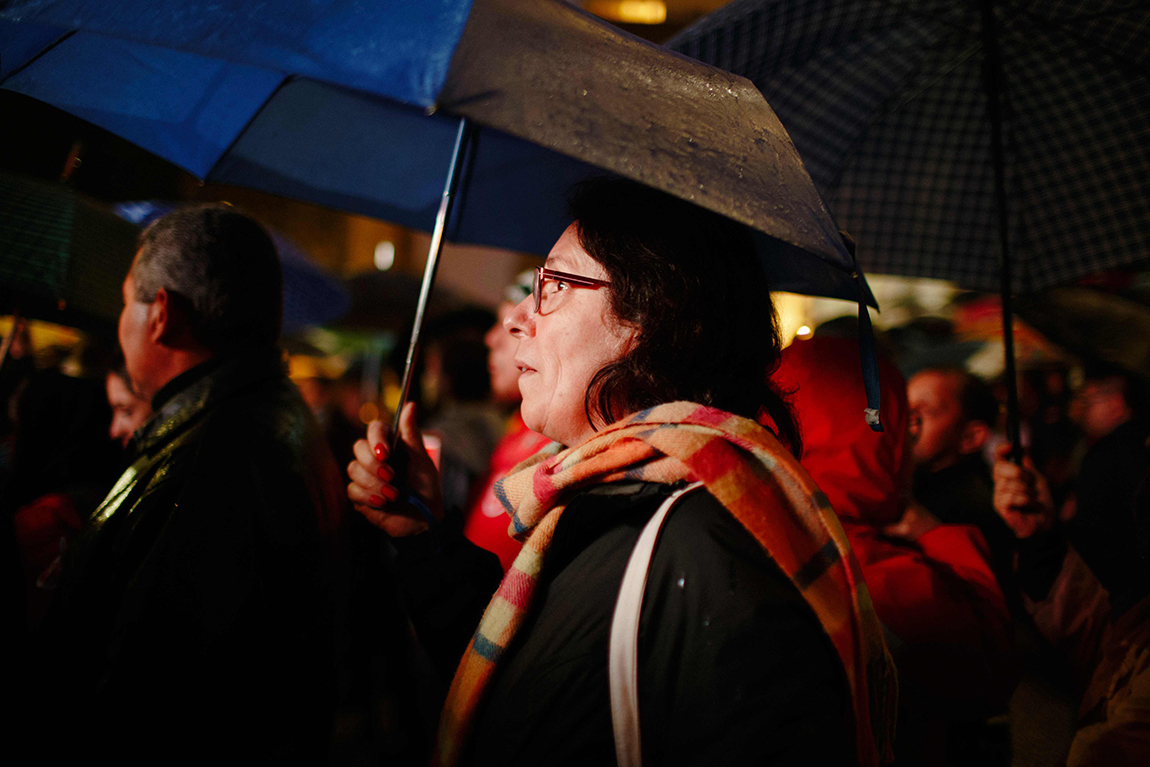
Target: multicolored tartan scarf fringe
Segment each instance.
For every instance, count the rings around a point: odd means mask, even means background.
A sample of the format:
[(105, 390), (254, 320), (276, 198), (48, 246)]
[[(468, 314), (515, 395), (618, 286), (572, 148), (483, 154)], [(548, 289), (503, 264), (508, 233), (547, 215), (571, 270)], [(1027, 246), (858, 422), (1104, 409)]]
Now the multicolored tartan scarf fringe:
[(628, 479), (657, 482), (698, 481), (753, 535), (798, 588), (813, 609), (842, 660), (852, 694), (859, 765), (873, 765), (890, 760), (897, 689), (893, 667), (865, 584), (837, 517), (810, 477), (769, 431), (753, 421), (686, 401), (657, 406), (607, 427), (579, 446), (560, 451), (547, 449), (520, 464), (495, 486), (497, 496), (512, 516), (512, 531), (527, 540), (489, 605), (457, 671), (442, 714), (434, 764), (451, 765), (458, 761), (475, 711), (502, 654), (527, 615), (553, 532), (569, 498), (592, 485)]

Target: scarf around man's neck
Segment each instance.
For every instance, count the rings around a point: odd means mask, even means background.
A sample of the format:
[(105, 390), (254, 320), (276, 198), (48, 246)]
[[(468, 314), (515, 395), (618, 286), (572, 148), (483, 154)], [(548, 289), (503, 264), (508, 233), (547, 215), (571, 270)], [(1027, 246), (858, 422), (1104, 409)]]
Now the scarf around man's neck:
[(749, 531), (800, 591), (829, 636), (843, 664), (852, 697), (859, 765), (874, 765), (890, 759), (896, 689), (893, 666), (858, 565), (838, 521), (825, 498), (794, 457), (766, 429), (751, 420), (690, 402), (675, 402), (643, 411), (603, 429), (580, 445), (557, 452), (545, 450), (516, 467), (496, 485), (496, 494), (512, 518), (512, 531), (528, 538), (487, 608), (456, 672), (442, 715), (434, 764), (453, 765), (458, 761), (477, 707), (501, 656), (528, 614), (543, 563), (560, 515), (574, 495), (594, 485), (623, 480), (658, 482), (698, 481)]

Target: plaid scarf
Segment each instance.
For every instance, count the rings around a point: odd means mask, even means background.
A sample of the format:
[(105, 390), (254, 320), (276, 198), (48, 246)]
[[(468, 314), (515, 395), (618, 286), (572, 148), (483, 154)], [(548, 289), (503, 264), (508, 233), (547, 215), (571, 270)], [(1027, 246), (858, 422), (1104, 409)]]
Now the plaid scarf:
[(511, 531), (527, 540), (490, 603), (456, 673), (442, 715), (434, 764), (451, 765), (457, 762), (482, 695), (504, 651), (527, 616), (550, 541), (568, 500), (590, 486), (627, 479), (655, 482), (699, 481), (758, 541), (800, 591), (827, 632), (843, 664), (852, 697), (859, 765), (874, 765), (889, 760), (897, 690), (894, 670), (862, 576), (839, 522), (825, 498), (801, 466), (766, 429), (751, 420), (689, 402), (675, 402), (643, 411), (598, 432), (579, 447), (545, 450), (521, 464), (495, 486), (497, 496), (512, 517)]

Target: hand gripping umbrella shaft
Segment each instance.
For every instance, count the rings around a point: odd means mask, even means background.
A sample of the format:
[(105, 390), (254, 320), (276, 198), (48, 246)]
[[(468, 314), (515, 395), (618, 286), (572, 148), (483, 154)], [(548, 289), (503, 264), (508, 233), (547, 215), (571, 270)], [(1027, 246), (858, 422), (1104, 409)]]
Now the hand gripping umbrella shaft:
[[(389, 448), (393, 457), (399, 440), (399, 424), (400, 416), (409, 396), (415, 362), (419, 355), (422, 325), (442, 250), (444, 234), (464, 154), (463, 150), (469, 130), (468, 120), (461, 117), (442, 196), (433, 231), (412, 330), (406, 361), (400, 396), (392, 421)], [(405, 500), (419, 511), (433, 530), (439, 525), (431, 511), (414, 492), (407, 490)]]
[(466, 118), (461, 117), (441, 200), (432, 235), (405, 365), (400, 396), (392, 421), (389, 447), (393, 453), (399, 439), (399, 418), (409, 396), (415, 362), (419, 355), (422, 328), (425, 312), (433, 285), (443, 244), (444, 234), (463, 157), (463, 149), (469, 126)]

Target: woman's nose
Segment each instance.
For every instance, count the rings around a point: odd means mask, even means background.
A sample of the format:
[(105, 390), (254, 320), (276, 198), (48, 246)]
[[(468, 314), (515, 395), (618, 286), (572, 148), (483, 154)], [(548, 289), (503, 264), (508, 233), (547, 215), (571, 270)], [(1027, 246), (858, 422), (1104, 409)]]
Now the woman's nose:
[(527, 296), (513, 308), (503, 322), (503, 326), (512, 336), (519, 337), (533, 334), (534, 327), (533, 296)]

